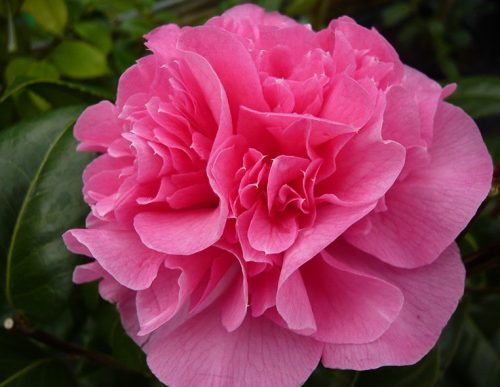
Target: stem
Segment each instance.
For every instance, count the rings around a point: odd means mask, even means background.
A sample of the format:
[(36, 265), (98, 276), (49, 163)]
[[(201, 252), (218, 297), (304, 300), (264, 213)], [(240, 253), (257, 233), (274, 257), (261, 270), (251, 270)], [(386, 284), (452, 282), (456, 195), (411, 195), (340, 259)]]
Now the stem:
[(4, 327), (23, 336), (27, 337), (44, 344), (53, 349), (64, 352), (64, 353), (81, 357), (96, 363), (119, 369), (125, 369), (129, 370), (128, 368), (110, 356), (102, 353), (88, 350), (75, 345), (69, 342), (60, 339), (46, 332), (39, 329), (29, 327), (21, 315), (17, 314), (13, 318), (9, 318), (4, 321)]

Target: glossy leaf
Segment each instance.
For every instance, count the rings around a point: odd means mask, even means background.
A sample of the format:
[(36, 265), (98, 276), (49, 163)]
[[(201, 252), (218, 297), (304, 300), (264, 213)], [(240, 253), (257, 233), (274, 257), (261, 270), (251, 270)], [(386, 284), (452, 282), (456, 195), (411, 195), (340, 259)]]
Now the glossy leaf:
[(71, 287), (72, 255), (67, 252), (60, 236), (66, 229), (80, 225), (87, 210), (81, 199), (81, 175), (83, 168), (89, 161), (92, 156), (75, 152), (76, 143), (72, 136), (71, 125), (81, 110), (79, 106), (54, 111), (39, 118), (18, 124), (0, 133), (0, 179), (10, 183), (0, 185), (0, 194), (2, 198), (0, 209), (0, 250), (3, 256), (2, 263), (3, 292), (6, 300), (11, 306), (22, 310), (36, 321), (45, 322), (55, 319), (68, 297)]
[(108, 68), (105, 54), (95, 47), (83, 41), (71, 41), (67, 40), (58, 45), (51, 54), (50, 59), (59, 70), (61, 74), (74, 79), (84, 79), (102, 76), (108, 73)]

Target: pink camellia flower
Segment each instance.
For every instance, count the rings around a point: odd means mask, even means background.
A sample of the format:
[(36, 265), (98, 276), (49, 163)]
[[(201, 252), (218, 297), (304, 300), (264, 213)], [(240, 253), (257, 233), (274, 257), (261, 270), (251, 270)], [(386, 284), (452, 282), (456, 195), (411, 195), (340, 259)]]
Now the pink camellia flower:
[(150, 53), (121, 75), (116, 103), (104, 101), (88, 108), (75, 124), (75, 135), (80, 142), (78, 150), (102, 153), (84, 170), (84, 196), (91, 209), (85, 229), (72, 229), (63, 236), (69, 249), (94, 259), (74, 270), (76, 284), (100, 279), (100, 295), (118, 306), (125, 328), (146, 353), (150, 369), (162, 381), (172, 386), (295, 386), (304, 382), (320, 361), (328, 368), (364, 370), (382, 366), (414, 364), (432, 348), (464, 291), (464, 268), (454, 239), (467, 224), (490, 189), (492, 163), (475, 123), (460, 109), (442, 100), (454, 90), (452, 86), (444, 88), (419, 72), (402, 64), (393, 48), (377, 31), (363, 28), (347, 17), (339, 18), (319, 33), (277, 13), (266, 13), (257, 6), (243, 4), (198, 27), (161, 26), (145, 36)]

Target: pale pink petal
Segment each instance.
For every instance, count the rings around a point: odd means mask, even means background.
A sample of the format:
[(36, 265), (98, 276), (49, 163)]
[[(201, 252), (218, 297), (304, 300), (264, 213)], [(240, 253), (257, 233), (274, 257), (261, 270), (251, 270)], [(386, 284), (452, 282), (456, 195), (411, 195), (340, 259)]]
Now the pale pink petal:
[(161, 330), (154, 335), (144, 348), (147, 355), (148, 364), (152, 371), (162, 382), (170, 385), (191, 387), (200, 386), (225, 387), (240, 386), (253, 387), (298, 386), (304, 382), (315, 368), (321, 355), (323, 344), (309, 338), (298, 335), (279, 327), (265, 318), (258, 318), (247, 317), (243, 323), (236, 331), (229, 333), (221, 324), (218, 310), (211, 308), (189, 320), (173, 332), (164, 334)]
[(345, 234), (349, 243), (395, 266), (411, 268), (430, 263), (451, 243), (470, 220), (489, 191), (492, 173), (492, 162), (478, 129), (474, 122), (462, 110), (443, 102), (437, 111), (433, 143), (429, 151), (431, 162), (424, 168), (416, 169), (403, 181), (397, 183), (386, 195), (385, 200), (387, 211), (372, 213), (368, 218), (372, 226), (367, 230), (356, 225)]
[[(143, 243), (151, 249), (170, 254), (189, 255), (202, 250), (210, 246), (218, 240), (222, 234), (226, 220), (227, 213), (227, 209), (220, 205), (215, 209), (196, 209), (162, 212), (146, 212), (138, 214), (134, 219), (134, 227)], [(187, 237), (188, 236), (196, 236), (195, 238)]]
[(360, 370), (371, 369), (389, 365), (406, 365), (415, 363), (423, 357), (435, 344), (443, 328), (454, 311), (463, 292), (465, 272), (457, 247), (454, 243), (436, 260), (432, 264), (411, 270), (395, 268), (379, 262), (375, 259), (362, 253), (356, 253), (354, 249), (331, 250), (332, 255), (342, 256), (343, 262), (350, 262), (361, 270), (373, 274), (377, 274), (382, 278), (400, 288), (404, 295), (405, 301), (400, 315), (386, 332), (378, 339), (370, 343), (353, 345), (326, 345), (323, 355), (322, 362), (326, 367), (335, 368)]
[(97, 229), (73, 229), (65, 233), (63, 237), (67, 247), (72, 251), (76, 253), (80, 253), (84, 252), (88, 255), (95, 258), (104, 269), (114, 278), (123, 285), (134, 290), (141, 290), (149, 287), (157, 275), (158, 269), (165, 259), (164, 255), (149, 249), (143, 245), (135, 233), (130, 231), (121, 231)]

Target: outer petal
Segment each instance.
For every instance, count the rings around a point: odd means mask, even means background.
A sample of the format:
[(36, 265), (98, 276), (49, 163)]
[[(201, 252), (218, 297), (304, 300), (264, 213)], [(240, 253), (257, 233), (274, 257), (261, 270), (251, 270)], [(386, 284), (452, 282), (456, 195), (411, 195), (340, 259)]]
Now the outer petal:
[[(377, 340), (368, 344), (346, 345), (326, 345), (323, 355), (322, 362), (326, 367), (346, 369), (365, 370), (387, 365), (402, 365), (413, 364), (422, 358), (435, 344), (443, 328), (454, 311), (463, 292), (465, 272), (457, 247), (454, 243), (439, 258), (430, 265), (410, 270), (393, 268), (351, 248), (344, 249), (342, 253), (343, 259), (354, 263), (362, 270), (378, 274), (401, 289), (404, 294), (405, 302), (399, 316), (387, 331)], [(339, 256), (339, 251), (333, 247), (330, 252)]]
[(312, 337), (323, 342), (336, 343), (365, 343), (375, 340), (384, 333), (398, 316), (402, 307), (404, 299), (403, 295), (397, 287), (374, 276), (358, 273), (345, 267), (341, 268), (326, 264), (321, 257), (317, 257), (300, 269), (304, 279), (317, 325), (317, 332)]
[(191, 319), (170, 334), (160, 331), (154, 335), (144, 349), (147, 354), (148, 365), (156, 376), (163, 382), (173, 386), (193, 387), (198, 386), (227, 387), (257, 387), (298, 386), (304, 382), (317, 365), (323, 348), (323, 344), (309, 338), (300, 336), (279, 327), (265, 318), (257, 318), (248, 317), (236, 331), (229, 333), (221, 324), (218, 310), (211, 308)]
[(437, 111), (433, 144), (429, 150), (431, 161), (425, 168), (415, 169), (405, 180), (398, 183), (385, 196), (387, 211), (370, 214), (369, 219), (371, 226), (368, 230), (356, 225), (345, 234), (349, 243), (395, 266), (411, 268), (430, 263), (450, 244), (470, 220), (490, 189), (492, 170), (492, 162), (478, 129), (473, 120), (460, 109), (443, 102)]
[(148, 288), (156, 277), (159, 267), (165, 259), (165, 255), (149, 249), (141, 243), (139, 239), (135, 233), (130, 231), (121, 231), (97, 229), (73, 229), (65, 233), (63, 237), (67, 247), (72, 251), (76, 253), (82, 253), (95, 258), (108, 273), (121, 284), (133, 290), (139, 290)]
[(118, 113), (116, 107), (108, 101), (102, 101), (97, 104), (90, 106), (81, 114), (76, 123), (74, 129), (74, 135), (81, 142), (76, 149), (84, 151), (92, 151), (105, 152), (108, 146), (119, 137), (122, 131), (118, 117)]

